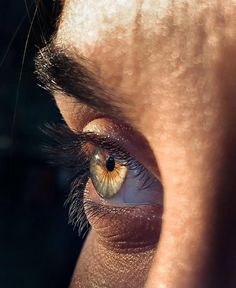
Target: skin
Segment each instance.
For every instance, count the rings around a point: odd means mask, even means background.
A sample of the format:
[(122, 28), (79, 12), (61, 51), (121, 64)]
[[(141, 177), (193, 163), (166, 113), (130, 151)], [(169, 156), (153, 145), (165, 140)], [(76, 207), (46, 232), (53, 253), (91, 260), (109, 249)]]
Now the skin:
[[(157, 229), (155, 239), (160, 238), (158, 245), (149, 245), (147, 238), (141, 248), (142, 237), (138, 238), (133, 247), (127, 236), (123, 246), (117, 246), (110, 236), (111, 231), (118, 234), (123, 229), (127, 235), (127, 227), (135, 226), (134, 233), (141, 234), (136, 222), (123, 224), (118, 214), (116, 220), (105, 218), (103, 222), (89, 219), (92, 225), (92, 231), (88, 237), (73, 276), (71, 287), (145, 287), (149, 288), (228, 287), (236, 287), (236, 215), (235, 154), (236, 134), (235, 123), (236, 101), (236, 87), (235, 83), (236, 67), (236, 1), (175, 1), (137, 0), (121, 1), (65, 0), (64, 6), (55, 40), (58, 47), (62, 47), (76, 59), (79, 54), (89, 59), (93, 65), (93, 72), (100, 81), (114, 92), (111, 96), (120, 104), (123, 114), (148, 143), (161, 174), (161, 179), (164, 189), (164, 199), (161, 232), (160, 221), (151, 222), (149, 232), (153, 229)], [(73, 130), (82, 131), (88, 123), (96, 118), (98, 112), (59, 93), (54, 93), (57, 104), (65, 120)], [(137, 141), (133, 141), (139, 156), (143, 159), (142, 145)], [(149, 212), (140, 208), (140, 211), (132, 211), (134, 218)], [(107, 133), (122, 133), (111, 126)], [(150, 167), (150, 172), (157, 176), (155, 169), (147, 163), (146, 167)], [(109, 115), (104, 115), (104, 121), (110, 123)], [(95, 126), (105, 127), (103, 123), (98, 122)], [(106, 234), (105, 224), (109, 227)], [(129, 134), (128, 141), (132, 142)]]

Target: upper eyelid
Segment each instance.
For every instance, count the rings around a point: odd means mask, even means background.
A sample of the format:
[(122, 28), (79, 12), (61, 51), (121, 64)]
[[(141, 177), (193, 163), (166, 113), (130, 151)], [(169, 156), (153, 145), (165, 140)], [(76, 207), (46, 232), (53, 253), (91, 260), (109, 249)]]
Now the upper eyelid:
[[(143, 166), (147, 171), (155, 177), (161, 182), (161, 177), (157, 166), (153, 165), (149, 167), (154, 169), (151, 170), (141, 161), (125, 147), (116, 140), (112, 139), (112, 137), (108, 135), (99, 134), (95, 132), (80, 132), (72, 131), (66, 124), (62, 124), (58, 125), (53, 124), (51, 125), (47, 125), (44, 133), (48, 135), (51, 140), (48, 146), (46, 149), (52, 157), (53, 163), (60, 166), (64, 166), (70, 168), (74, 166), (78, 165), (78, 159), (80, 159), (82, 163), (79, 163), (80, 167), (76, 167), (82, 169), (83, 169), (82, 165), (86, 166), (88, 164), (84, 162), (91, 160), (90, 159), (90, 153), (86, 153), (86, 145), (90, 143), (95, 146), (106, 150), (119, 160), (125, 161), (129, 167), (135, 169), (139, 166)], [(66, 157), (69, 155), (71, 157)]]
[(50, 139), (50, 143), (45, 145), (44, 146), (45, 150), (48, 150), (50, 153), (57, 154), (57, 152), (66, 153), (71, 153), (68, 151), (73, 151), (78, 152), (78, 156), (80, 156), (79, 152), (84, 153), (86, 152), (86, 144), (90, 143), (95, 146), (106, 150), (113, 154), (117, 158), (125, 160), (128, 162), (133, 158), (126, 150), (108, 136), (100, 135), (96, 133), (92, 132), (83, 132), (77, 133), (73, 131), (66, 125), (57, 125), (53, 124), (51, 125), (46, 125), (44, 129), (42, 129), (44, 134)]

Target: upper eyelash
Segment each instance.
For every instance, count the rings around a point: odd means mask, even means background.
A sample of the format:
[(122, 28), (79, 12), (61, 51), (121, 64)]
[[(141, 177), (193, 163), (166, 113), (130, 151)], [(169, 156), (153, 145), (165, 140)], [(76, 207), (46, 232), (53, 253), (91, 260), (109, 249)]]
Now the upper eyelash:
[[(108, 136), (104, 136), (97, 134), (93, 132), (85, 132), (77, 133), (72, 131), (68, 126), (64, 124), (60, 125), (52, 124), (46, 124), (42, 130), (45, 135), (48, 136), (49, 142), (43, 146), (44, 150), (50, 153), (52, 162), (58, 165), (62, 164), (67, 166), (69, 168), (82, 156), (88, 158), (85, 152), (85, 144), (90, 143), (94, 145), (110, 152), (116, 159), (124, 161), (129, 165), (133, 164), (132, 161), (134, 160), (132, 156)], [(63, 155), (58, 158), (53, 156), (59, 156), (57, 152), (64, 152), (67, 157), (71, 155), (75, 156), (74, 161), (71, 162), (66, 161), (66, 164)]]
[[(137, 177), (141, 176), (145, 178), (143, 189), (148, 188), (151, 183), (148, 183), (151, 178), (145, 173), (146, 169), (127, 152), (109, 137), (96, 134), (92, 132), (85, 132), (77, 133), (72, 131), (67, 125), (63, 124), (58, 125), (54, 124), (46, 124), (42, 130), (49, 140), (42, 148), (48, 153), (50, 162), (55, 165), (58, 165), (64, 168), (68, 168), (72, 170), (71, 189), (65, 204), (69, 206), (69, 223), (73, 225), (75, 229), (77, 226), (80, 235), (85, 228), (85, 227), (89, 227), (86, 215), (84, 209), (83, 197), (85, 188), (89, 178), (89, 170), (90, 156), (86, 152), (86, 144), (90, 143), (97, 147), (107, 151), (113, 155), (116, 159), (121, 161), (131, 169), (138, 169)], [(87, 228), (84, 234), (85, 235), (88, 229)]]

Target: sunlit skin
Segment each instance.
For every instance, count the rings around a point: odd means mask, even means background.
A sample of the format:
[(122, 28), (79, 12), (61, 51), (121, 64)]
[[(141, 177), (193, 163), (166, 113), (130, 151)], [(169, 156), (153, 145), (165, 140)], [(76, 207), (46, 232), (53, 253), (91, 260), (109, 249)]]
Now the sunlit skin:
[[(129, 225), (134, 234), (143, 234), (136, 224), (122, 222), (117, 214), (108, 231), (100, 227), (108, 223), (92, 222), (92, 231), (88, 237), (74, 272), (71, 287), (122, 287), (173, 288), (236, 287), (236, 187), (235, 183), (236, 111), (236, 1), (179, 1), (133, 0), (125, 1), (65, 0), (63, 11), (55, 38), (56, 45), (66, 50), (68, 54), (75, 59), (80, 55), (90, 60), (90, 67), (97, 79), (112, 92), (110, 97), (114, 99), (133, 128), (138, 131), (148, 143), (160, 172), (159, 177), (140, 141), (135, 141), (128, 132), (127, 139), (138, 158), (143, 159), (150, 172), (161, 179), (164, 189), (164, 211), (162, 217), (162, 226), (158, 245), (143, 245), (138, 249), (130, 244), (128, 237), (122, 248), (116, 249), (109, 237), (109, 233), (115, 233), (121, 229), (120, 225)], [(111, 121), (109, 115), (103, 115), (103, 121), (97, 120), (98, 112), (60, 93), (55, 93), (56, 102), (66, 122), (72, 130), (80, 131), (84, 129), (103, 129), (104, 123)], [(122, 127), (117, 130), (111, 123), (105, 133), (120, 133), (122, 138)], [(161, 227), (157, 221), (149, 224), (157, 229)], [(149, 213), (139, 207), (135, 213)], [(93, 120), (93, 125), (88, 123)], [(145, 239), (144, 244), (149, 242)]]

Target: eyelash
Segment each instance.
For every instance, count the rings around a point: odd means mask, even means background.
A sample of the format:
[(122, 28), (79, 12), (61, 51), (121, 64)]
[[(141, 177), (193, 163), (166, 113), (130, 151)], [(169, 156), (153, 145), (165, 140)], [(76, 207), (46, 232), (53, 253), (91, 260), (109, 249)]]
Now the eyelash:
[[(107, 151), (123, 163), (131, 170), (135, 169), (139, 172), (134, 176), (138, 177), (142, 177), (143, 183), (142, 189), (147, 189), (152, 183), (152, 178), (147, 170), (126, 151), (108, 136), (102, 136), (92, 132), (87, 132), (75, 133), (65, 124), (58, 125), (54, 124), (46, 124), (42, 131), (46, 135), (48, 140), (46, 144), (43, 145), (43, 149), (48, 155), (50, 164), (62, 167), (71, 170), (72, 177), (71, 181), (71, 190), (64, 205), (69, 206), (69, 223), (77, 228), (80, 236), (85, 229), (84, 236), (88, 230), (89, 225), (87, 219), (84, 209), (85, 203), (83, 200), (83, 196), (85, 192), (86, 185), (90, 177), (89, 173), (90, 153), (88, 153), (88, 143)], [(94, 216), (102, 211), (100, 206), (87, 199), (90, 208), (88, 212), (86, 208), (87, 214)]]

